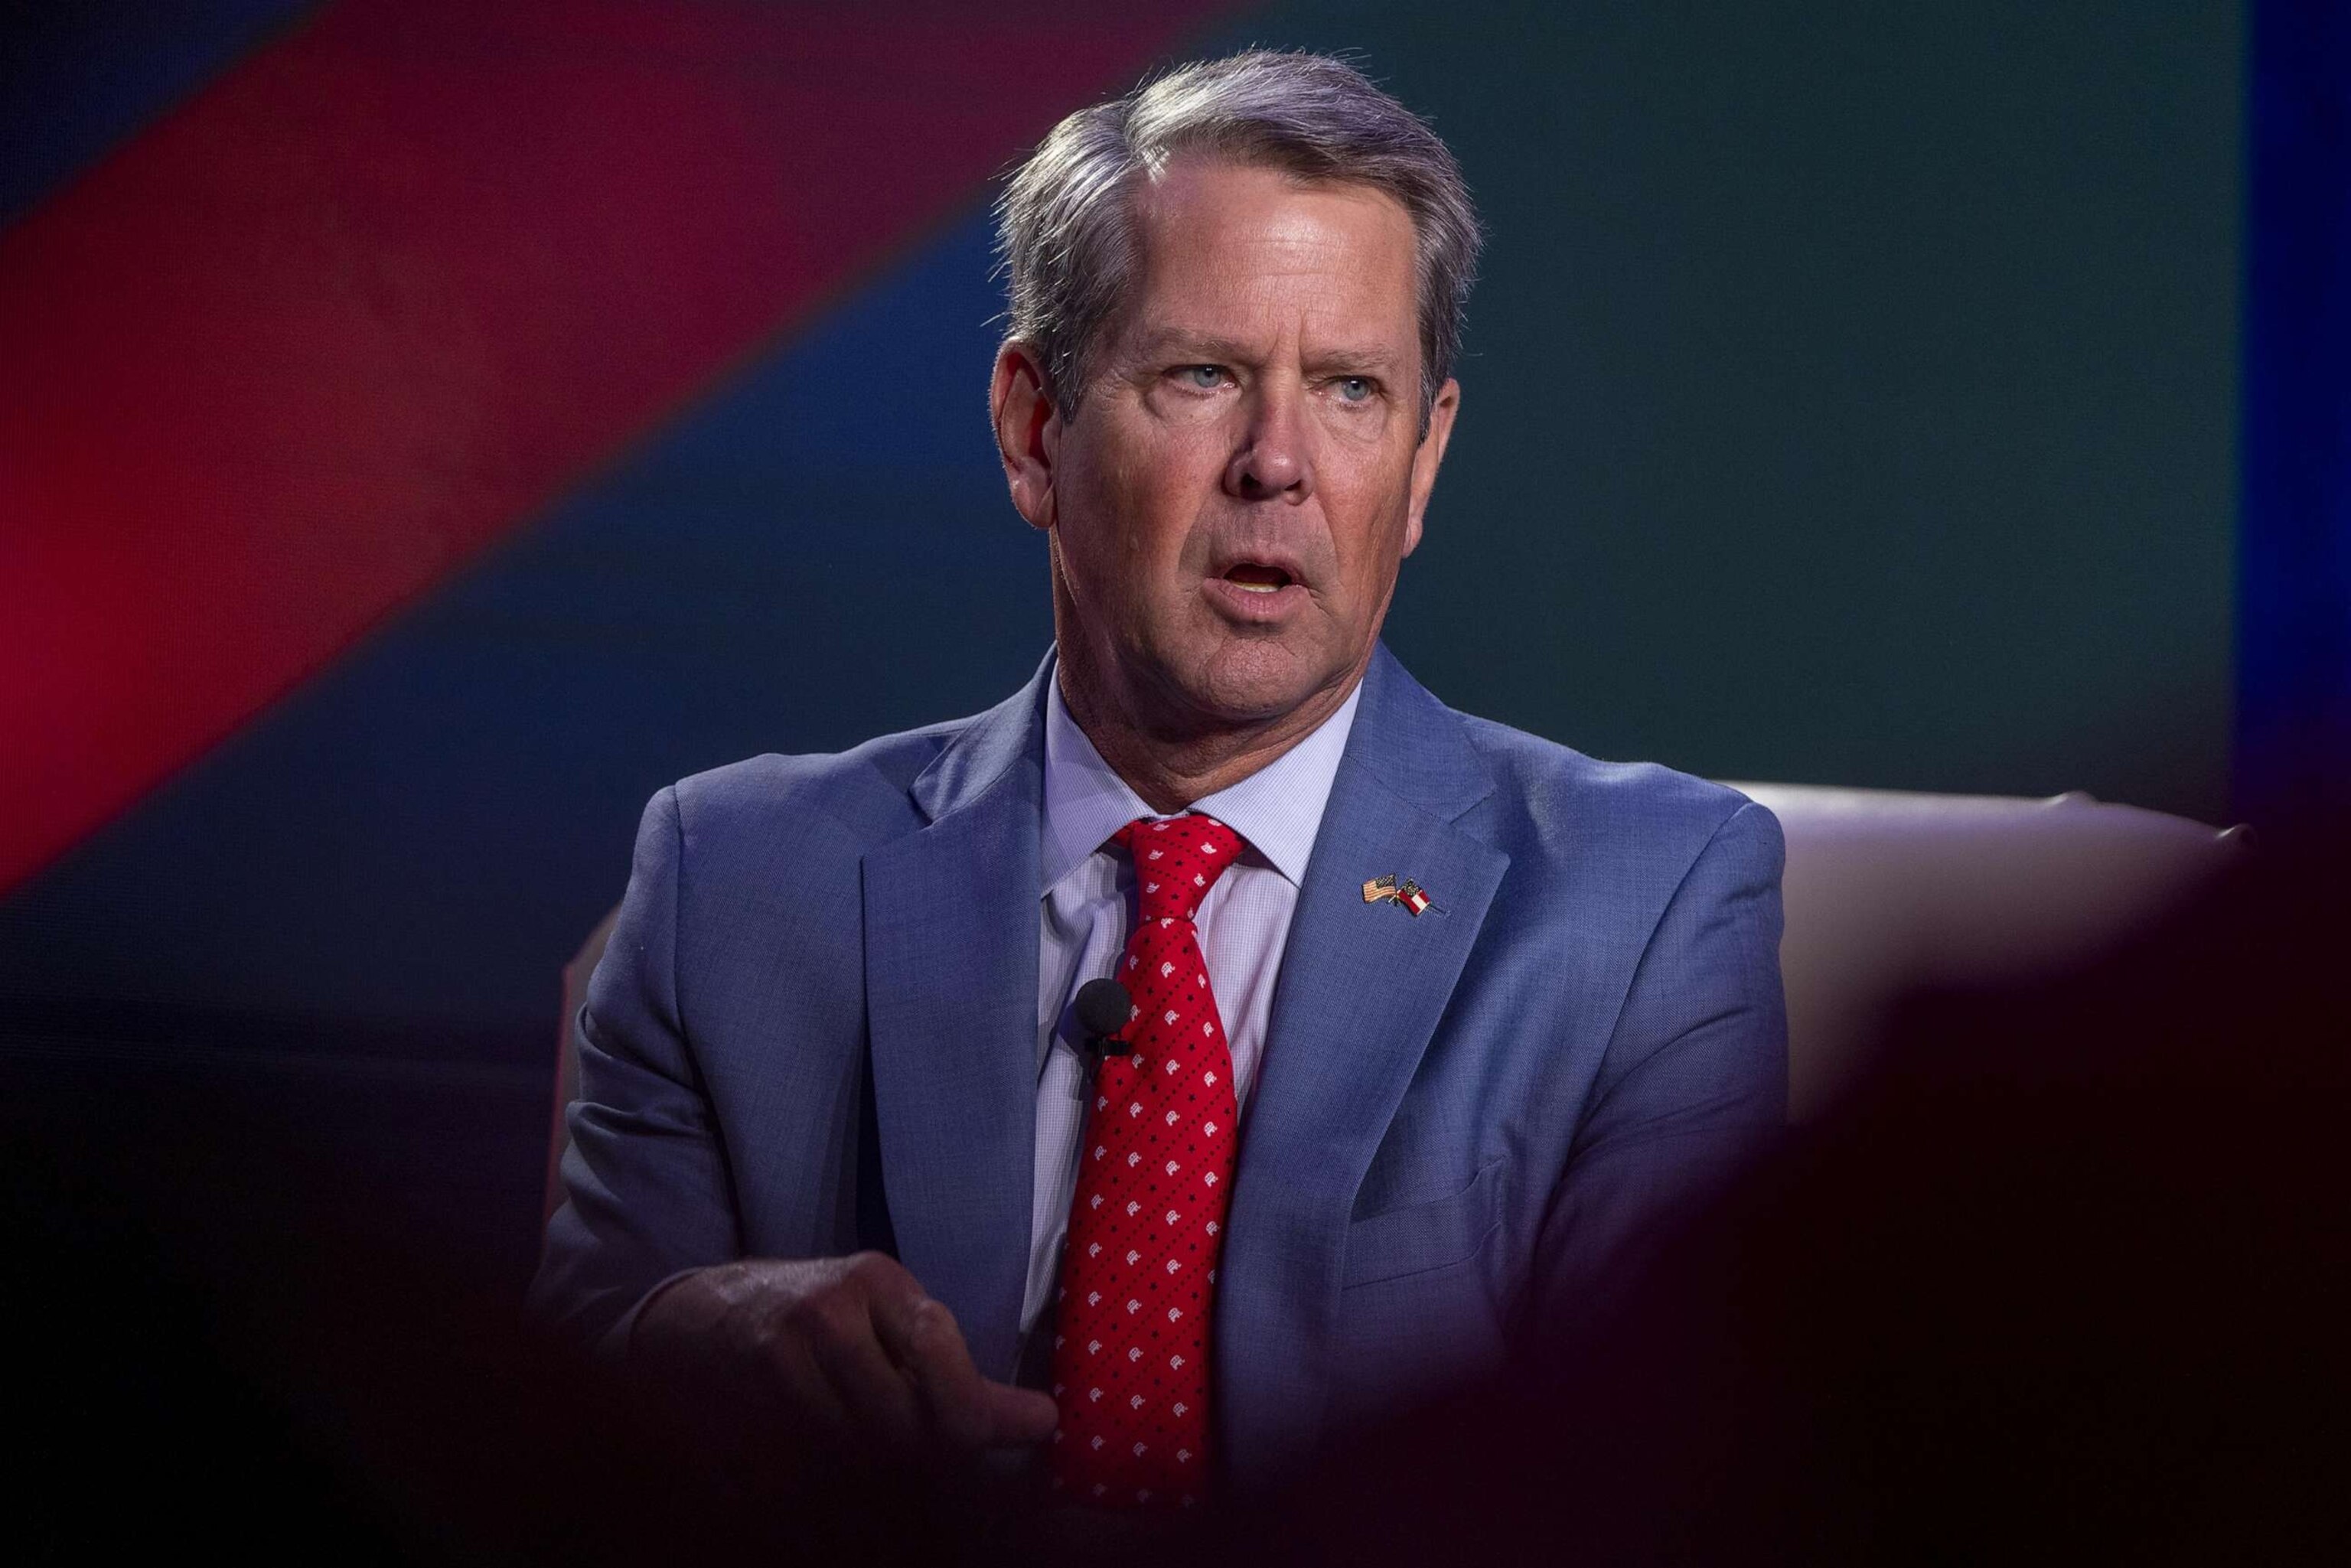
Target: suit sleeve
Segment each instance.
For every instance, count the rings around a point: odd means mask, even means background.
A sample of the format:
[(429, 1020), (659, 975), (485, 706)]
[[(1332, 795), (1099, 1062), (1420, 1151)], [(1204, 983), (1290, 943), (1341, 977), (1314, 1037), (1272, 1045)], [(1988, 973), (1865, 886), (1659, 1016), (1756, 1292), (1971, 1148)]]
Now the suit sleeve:
[(1787, 1089), (1787, 1030), (1779, 961), (1783, 840), (1775, 817), (1750, 801), (1729, 817), (1700, 852), (1665, 909), (1635, 970), (1568, 1160), (1538, 1239), (1531, 1322), (1541, 1337), (1565, 1336), (1615, 1300), (1679, 1222), (1771, 1145), (1784, 1123)]
[(579, 1096), (566, 1113), (570, 1143), (559, 1167), (566, 1199), (549, 1222), (544, 1256), (528, 1298), (530, 1312), (568, 1338), (609, 1354), (623, 1348), (637, 1309), (656, 1287), (681, 1271), (734, 1258), (739, 1248), (727, 1166), (681, 1014), (676, 978), (682, 862), (687, 844), (674, 789), (664, 789), (646, 807), (622, 911), (576, 1025), (580, 1058)]

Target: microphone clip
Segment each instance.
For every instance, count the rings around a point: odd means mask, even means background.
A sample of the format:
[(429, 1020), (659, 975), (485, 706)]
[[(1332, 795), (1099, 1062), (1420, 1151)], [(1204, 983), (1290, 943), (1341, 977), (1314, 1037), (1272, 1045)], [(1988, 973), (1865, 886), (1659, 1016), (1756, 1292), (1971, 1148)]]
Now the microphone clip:
[(1084, 1051), (1098, 1062), (1111, 1056), (1132, 1053), (1134, 1046), (1117, 1038), (1134, 1016), (1133, 999), (1125, 988), (1113, 978), (1091, 980), (1079, 989), (1073, 1008), (1084, 1037)]

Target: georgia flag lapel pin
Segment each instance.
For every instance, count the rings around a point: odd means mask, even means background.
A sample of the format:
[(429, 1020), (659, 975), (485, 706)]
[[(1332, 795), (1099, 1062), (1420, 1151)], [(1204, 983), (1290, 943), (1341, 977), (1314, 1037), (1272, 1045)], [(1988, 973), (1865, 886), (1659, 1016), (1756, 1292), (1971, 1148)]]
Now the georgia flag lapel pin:
[(1416, 917), (1424, 913), (1431, 906), (1431, 901), (1426, 891), (1414, 880), (1389, 874), (1370, 879), (1363, 884), (1363, 898), (1367, 904), (1386, 901), (1395, 902)]

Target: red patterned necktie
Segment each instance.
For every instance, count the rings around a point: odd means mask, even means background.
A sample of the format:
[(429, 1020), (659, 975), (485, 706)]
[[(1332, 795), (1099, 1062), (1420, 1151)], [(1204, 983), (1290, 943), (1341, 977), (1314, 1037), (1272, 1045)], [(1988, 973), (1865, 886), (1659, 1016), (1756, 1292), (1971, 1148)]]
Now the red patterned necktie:
[(1064, 1495), (1113, 1508), (1189, 1506), (1207, 1490), (1212, 1291), (1238, 1134), (1230, 1054), (1193, 922), (1203, 897), (1236, 856), (1242, 840), (1224, 824), (1200, 815), (1132, 822), (1113, 838), (1134, 855), (1139, 915), (1118, 974), (1134, 1001), (1123, 1054), (1106, 1056), (1098, 1067), (1061, 1267), (1052, 1378), (1062, 1421), (1052, 1443), (1051, 1484)]

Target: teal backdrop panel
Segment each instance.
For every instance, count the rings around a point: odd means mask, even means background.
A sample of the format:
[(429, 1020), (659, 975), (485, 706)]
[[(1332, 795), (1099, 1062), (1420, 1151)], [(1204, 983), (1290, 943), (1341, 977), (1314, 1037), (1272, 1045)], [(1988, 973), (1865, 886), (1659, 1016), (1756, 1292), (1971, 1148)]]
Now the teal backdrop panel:
[(1608, 757), (1653, 758), (1712, 776), (2021, 794), (2072, 789), (2212, 819), (2227, 813), (2242, 18), (2234, 5), (1602, 1), (1550, 5), (1293, 3), (1255, 11), (1204, 44), (1349, 49), (1458, 149), (1491, 228), (1489, 260), (1471, 308), (1462, 426), (1391, 624), (1410, 666), (1448, 700)]

